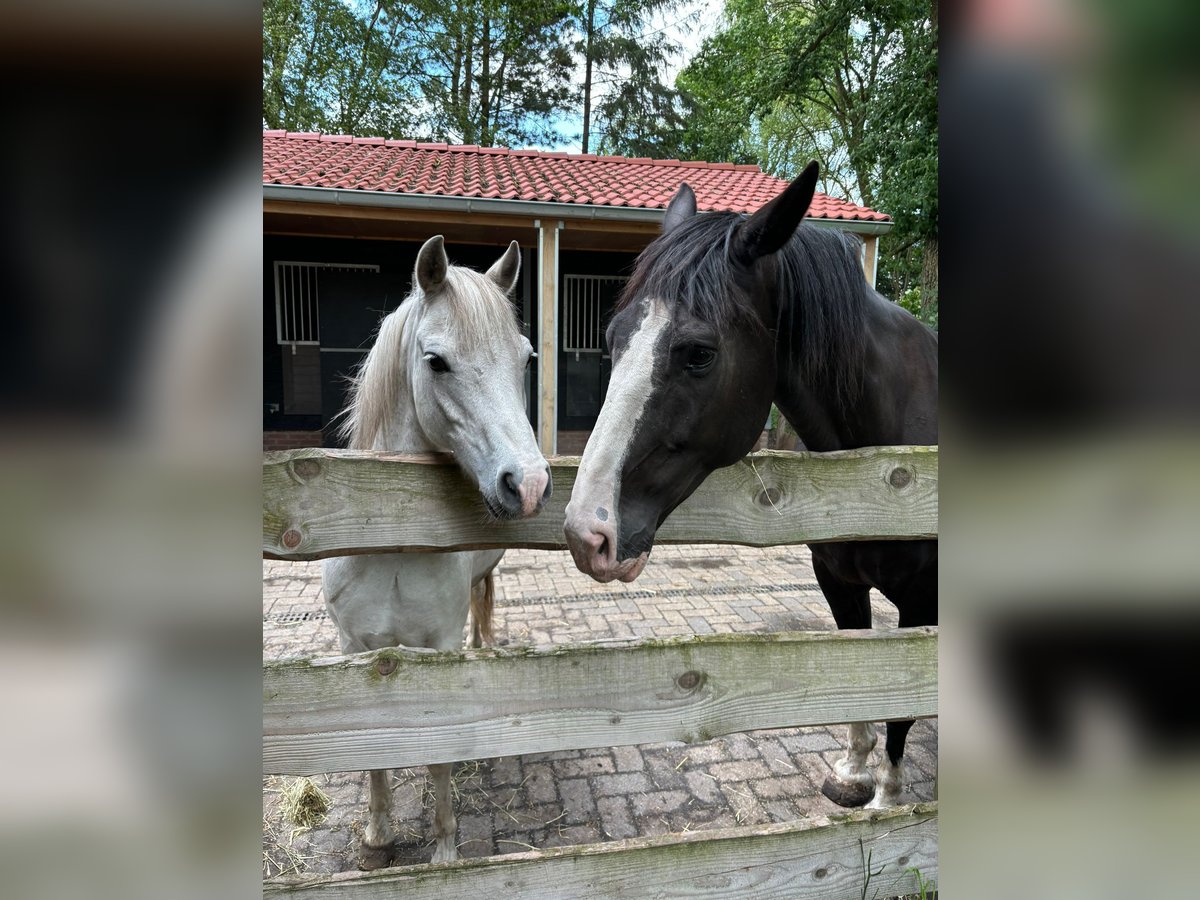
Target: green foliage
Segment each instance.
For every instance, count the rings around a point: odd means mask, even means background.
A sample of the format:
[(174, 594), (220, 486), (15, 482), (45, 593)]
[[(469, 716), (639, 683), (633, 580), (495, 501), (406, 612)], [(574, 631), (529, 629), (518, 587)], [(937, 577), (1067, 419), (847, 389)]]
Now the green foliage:
[(727, 0), (723, 30), (709, 39), (676, 81), (689, 109), (689, 123), (682, 142), (688, 157), (756, 163), (779, 177), (792, 178), (812, 158), (822, 165), (822, 190), (891, 213), (896, 225), (881, 243), (879, 287), (893, 297), (920, 284), (926, 318), (937, 301), (937, 49), (936, 0), (805, 0), (765, 4), (757, 0)]
[(574, 8), (568, 0), (425, 0), (403, 4), (381, 0), (264, 0), (263, 119), (266, 127), (439, 140), (487, 145), (554, 142), (562, 138), (556, 123), (573, 103), (576, 93), (569, 80), (574, 62), (565, 27)]
[(682, 0), (584, 0), (577, 6), (577, 26), (580, 36), (575, 48), (585, 67), (581, 94), (583, 118), (582, 148), (584, 152), (665, 158), (673, 155), (685, 123), (678, 93), (664, 81), (663, 72), (667, 61), (680, 51), (668, 30), (652, 27), (653, 18), (675, 12)]
[(384, 4), (349, 6), (339, 0), (265, 0), (263, 8), (263, 121), (270, 128), (398, 136), (413, 128), (416, 99), (413, 86), (405, 81), (403, 64), (397, 50), (405, 39), (408, 16), (403, 10), (393, 16)]

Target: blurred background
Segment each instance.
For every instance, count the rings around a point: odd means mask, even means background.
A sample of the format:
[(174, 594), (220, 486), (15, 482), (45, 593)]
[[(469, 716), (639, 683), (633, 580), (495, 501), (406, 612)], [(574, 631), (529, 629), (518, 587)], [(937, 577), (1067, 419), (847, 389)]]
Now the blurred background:
[(1118, 0), (975, 0), (946, 11), (941, 88), (942, 287), (949, 306), (943, 401), (941, 659), (942, 889), (975, 897), (1172, 897), (1190, 893), (1189, 836), (1196, 834), (1200, 721), (1193, 691), (1200, 640), (1200, 440), (1200, 301), (1196, 196), (1200, 180), (1200, 7), (1182, 2), (1135, 3)]
[(258, 6), (246, 3), (60, 2), (0, 5), (3, 209), (0, 213), (0, 259), (7, 315), (2, 358), (0, 446), (3, 582), (0, 634), (0, 863), (5, 893), (15, 897), (255, 896), (259, 893), (260, 723), (257, 598), (262, 573), (256, 548), (259, 489), (261, 201), (259, 182)]
[[(739, 77), (736, 27), (807, 26), (819, 15), (848, 16), (850, 38), (885, 13), (921, 22), (904, 57), (925, 67), (900, 77), (888, 99), (911, 111), (926, 92), (930, 63), (939, 89), (940, 180), (928, 178), (928, 109), (886, 160), (911, 179), (888, 211), (915, 236), (891, 255), (895, 294), (936, 325), (943, 293), (951, 302), (944, 406), (941, 887), (964, 896), (1182, 896), (1196, 822), (1200, 548), (1200, 316), (1197, 251), (1200, 234), (1200, 7), (1184, 0), (974, 0), (949, 7), (799, 0), (696, 9), (695, 65), (655, 69), (698, 106), (670, 134), (747, 154), (779, 174), (814, 147), (853, 189), (853, 167), (821, 131), (807, 146), (775, 141), (796, 111), (770, 78)], [(8, 283), (0, 464), (4, 623), (0, 631), (0, 864), (14, 896), (232, 896), (260, 891), (259, 627), (257, 618), (261, 393), (261, 134), (271, 118), (269, 36), (257, 4), (121, 2), (99, 6), (75, 2), (0, 7), (0, 64), (5, 74), (0, 257)], [(772, 131), (738, 132), (740, 102), (752, 87), (773, 103)], [(617, 120), (592, 139), (615, 148), (657, 131)], [(872, 133), (895, 137), (901, 120), (882, 117)], [(570, 146), (583, 124), (555, 121)]]

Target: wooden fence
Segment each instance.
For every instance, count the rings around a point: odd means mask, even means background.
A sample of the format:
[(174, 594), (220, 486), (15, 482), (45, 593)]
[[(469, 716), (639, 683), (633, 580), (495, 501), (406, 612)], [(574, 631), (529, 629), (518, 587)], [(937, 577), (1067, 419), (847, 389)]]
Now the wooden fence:
[[(884, 631), (717, 635), (679, 639), (448, 652), (390, 649), (350, 656), (266, 663), (263, 675), (263, 761), (266, 774), (304, 775), (674, 740), (693, 742), (737, 731), (935, 716), (937, 711), (937, 629), (921, 628)], [(916, 871), (929, 880), (937, 873), (937, 802), (768, 826), (715, 830), (360, 873), (270, 879), (265, 893), (322, 897), (472, 897), (484, 890), (523, 896), (767, 896), (847, 898), (894, 895), (916, 890)], [(353, 553), (512, 547), (563, 549), (562, 524), (578, 459), (551, 460), (555, 495), (538, 519), (488, 525), (477, 492), (447, 460), (308, 449), (264, 455), (263, 556), (301, 560)], [(712, 475), (660, 530), (658, 543), (731, 543), (760, 546), (852, 539), (937, 537), (937, 448), (900, 447), (821, 454), (759, 453)]]

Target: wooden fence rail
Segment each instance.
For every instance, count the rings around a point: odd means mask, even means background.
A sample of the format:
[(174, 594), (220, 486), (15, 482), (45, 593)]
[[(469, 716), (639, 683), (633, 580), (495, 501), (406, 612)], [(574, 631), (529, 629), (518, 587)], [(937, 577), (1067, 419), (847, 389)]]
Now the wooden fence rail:
[(519, 754), (680, 740), (689, 743), (744, 730), (935, 716), (937, 707), (937, 629), (880, 631), (720, 635), (661, 641), (617, 642), (542, 648), (443, 652), (390, 649), (325, 660), (296, 660), (265, 664), (263, 675), (263, 760), (265, 773), (301, 775), (375, 768), (400, 767)]
[[(539, 517), (517, 522), (489, 522), (476, 488), (445, 458), (396, 456), (335, 450), (305, 449), (264, 454), (262, 554), (270, 558), (306, 560), (356, 553), (414, 550), (478, 549), (488, 547), (562, 549), (565, 508), (578, 466), (578, 458), (551, 459), (554, 494)], [(937, 447), (887, 447), (818, 454), (764, 451), (713, 473), (659, 530), (657, 543), (727, 543), (762, 546), (867, 538), (932, 538), (937, 536)]]
[(450, 864), (409, 866), (375, 872), (273, 879), (264, 884), (264, 896), (324, 900), (368, 900), (399, 895), (409, 900), (478, 900), (482, 897), (561, 898), (701, 898), (766, 897), (793, 900), (851, 900), (917, 893), (917, 871), (927, 880), (937, 876), (937, 803), (926, 803), (880, 811), (859, 811), (829, 818), (629, 840), (465, 860)]

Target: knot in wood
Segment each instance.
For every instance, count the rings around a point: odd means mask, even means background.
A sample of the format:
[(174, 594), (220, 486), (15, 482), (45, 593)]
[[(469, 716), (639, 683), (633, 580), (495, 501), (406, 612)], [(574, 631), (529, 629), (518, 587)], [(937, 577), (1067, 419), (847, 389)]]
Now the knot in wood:
[(702, 673), (692, 670), (690, 670), (677, 677), (676, 682), (679, 688), (685, 691), (693, 691), (700, 685), (703, 679)]
[(376, 667), (378, 674), (382, 676), (387, 676), (393, 673), (397, 667), (397, 661), (393, 658), (383, 658), (378, 661)]
[(907, 486), (912, 480), (912, 473), (909, 469), (902, 467), (896, 467), (890, 474), (889, 481), (892, 486), (899, 489)]
[(822, 867), (815, 870), (813, 874), (815, 878), (819, 880), (825, 878), (828, 873), (826, 868)]
[(321, 468), (318, 460), (306, 458), (294, 461), (293, 470), (297, 477), (304, 480), (310, 479), (320, 474)]
[(757, 497), (757, 502), (764, 507), (770, 507), (776, 505), (782, 497), (782, 493), (777, 487), (769, 487), (759, 493)]
[(282, 543), (288, 549), (295, 549), (301, 543), (302, 535), (300, 531), (293, 527), (286, 530), (282, 536)]

